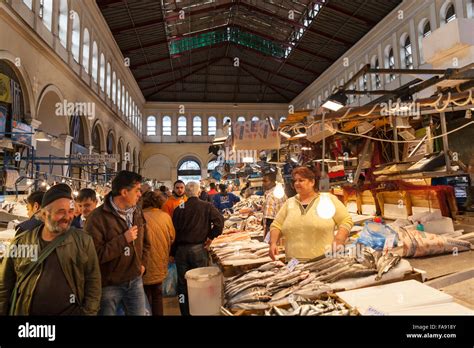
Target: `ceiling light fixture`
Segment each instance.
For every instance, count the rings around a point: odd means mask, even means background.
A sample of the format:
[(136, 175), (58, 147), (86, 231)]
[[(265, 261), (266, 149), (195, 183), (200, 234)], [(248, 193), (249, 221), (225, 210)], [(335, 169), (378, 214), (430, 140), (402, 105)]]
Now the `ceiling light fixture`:
[(332, 111), (337, 111), (344, 107), (346, 105), (347, 101), (347, 96), (341, 91), (339, 91), (332, 95), (323, 103), (323, 107)]

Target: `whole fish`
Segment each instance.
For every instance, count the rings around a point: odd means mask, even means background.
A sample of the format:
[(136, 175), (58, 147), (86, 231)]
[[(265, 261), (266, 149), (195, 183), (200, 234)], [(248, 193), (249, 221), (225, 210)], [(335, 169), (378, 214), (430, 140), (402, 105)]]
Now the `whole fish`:
[(384, 273), (388, 272), (390, 269), (394, 267), (400, 262), (401, 258), (399, 255), (394, 255), (390, 253), (388, 254), (391, 255), (386, 261), (382, 263), (380, 268), (375, 279), (377, 281), (381, 279)]
[(231, 298), (227, 301), (227, 305), (231, 307), (236, 303), (251, 302), (258, 302), (269, 301), (271, 298), (271, 296), (265, 288), (261, 287), (257, 287), (255, 288), (250, 288), (236, 296)]

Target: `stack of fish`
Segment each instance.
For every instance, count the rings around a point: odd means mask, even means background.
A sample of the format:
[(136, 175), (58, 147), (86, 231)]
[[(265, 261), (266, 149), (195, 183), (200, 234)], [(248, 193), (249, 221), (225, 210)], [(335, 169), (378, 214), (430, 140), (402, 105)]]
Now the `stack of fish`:
[(226, 261), (248, 259), (252, 260), (262, 258), (268, 256), (269, 247), (267, 243), (261, 242), (254, 240), (249, 240), (227, 243), (211, 245), (211, 249), (215, 254), (221, 261)]
[(330, 283), (343, 279), (365, 277), (377, 273), (376, 280), (382, 279), (382, 275), (400, 262), (400, 256), (391, 254), (383, 255), (368, 248), (363, 253), (361, 260), (346, 257), (340, 258), (325, 258), (320, 260), (297, 264), (294, 268), (286, 267), (281, 261), (276, 261), (265, 264), (256, 269), (231, 278), (227, 279), (224, 289), (227, 307), (231, 308), (260, 310), (288, 304), (290, 296), (300, 296), (306, 298), (316, 298), (331, 291)]
[(296, 299), (290, 301), (291, 308), (285, 309), (274, 306), (264, 312), (266, 316), (347, 316), (353, 314), (344, 304), (330, 297), (326, 300), (312, 300), (301, 297), (297, 297)]
[(250, 241), (251, 239), (250, 235), (248, 232), (244, 232), (240, 231), (241, 232), (237, 232), (230, 234), (224, 234), (220, 235), (212, 240), (211, 247), (211, 249), (217, 247), (221, 245), (226, 246), (231, 243), (235, 242)]

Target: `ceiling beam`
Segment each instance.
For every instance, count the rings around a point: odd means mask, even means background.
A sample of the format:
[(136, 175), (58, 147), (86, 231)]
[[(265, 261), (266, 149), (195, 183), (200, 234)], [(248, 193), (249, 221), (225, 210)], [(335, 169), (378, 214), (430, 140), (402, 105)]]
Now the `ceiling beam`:
[[(156, 87), (160, 86), (164, 86), (155, 91), (150, 94), (146, 95), (145, 98), (148, 98), (156, 94), (162, 90), (174, 84), (203, 69), (207, 67), (207, 64), (202, 67), (198, 68), (191, 72), (182, 76), (179, 78), (175, 80), (164, 82), (152, 87), (148, 88), (142, 89), (142, 93), (146, 90), (152, 89), (156, 89)], [(224, 58), (225, 57), (219, 57), (210, 61), (209, 64), (212, 64)]]
[(111, 31), (113, 35), (117, 35), (128, 30), (139, 29), (146, 27), (153, 26), (158, 24), (162, 24), (165, 22), (161, 19), (154, 19), (143, 22), (139, 22), (134, 25), (127, 25), (115, 28), (111, 28)]
[[(153, 20), (149, 20), (144, 22), (138, 23), (137, 22), (135, 26), (131, 25), (127, 25), (120, 27), (111, 29), (112, 33), (115, 35), (128, 30), (136, 29), (154, 25), (158, 24), (162, 24), (166, 22), (170, 22), (179, 19), (179, 11), (176, 13), (174, 13), (160, 20), (155, 19)], [(230, 9), (233, 5), (232, 1), (231, 3), (226, 3), (210, 8), (208, 7), (199, 9), (192, 11), (185, 11), (185, 18), (188, 18), (194, 15), (210, 12), (221, 9), (226, 8)]]
[(329, 2), (325, 4), (325, 7), (330, 9), (334, 11), (345, 15), (355, 19), (366, 24), (368, 26), (374, 26), (378, 23), (377, 22), (361, 16), (360, 15), (356, 15), (345, 9), (330, 2)]
[(189, 68), (201, 64), (205, 63), (209, 60), (205, 59), (198, 62), (193, 63), (189, 65), (182, 65), (174, 67), (174, 69), (170, 69), (162, 70), (157, 72), (153, 72), (152, 75), (145, 75), (137, 77), (134, 78), (137, 82), (145, 80), (165, 74), (172, 72), (173, 70), (176, 71), (186, 68)]
[(320, 36), (324, 37), (330, 40), (343, 44), (343, 45), (351, 47), (354, 43), (331, 35), (327, 33), (321, 31), (310, 26), (310, 27), (307, 28), (308, 31)]
[(162, 40), (160, 40), (148, 43), (141, 46), (138, 45), (121, 51), (125, 55), (129, 54), (136, 50), (153, 47), (158, 45), (167, 43), (169, 41), (166, 39)]
[(294, 94), (298, 94), (298, 92), (296, 92), (288, 90), (287, 89), (280, 86), (276, 86), (270, 83), (263, 80), (244, 67), (242, 66), (240, 66), (241, 69), (249, 74), (263, 84), (277, 93), (281, 96), (284, 97), (285, 100), (290, 100), (292, 99), (288, 97), (278, 90), (277, 88), (287, 91)]
[[(264, 71), (268, 73), (275, 73), (275, 71), (267, 69), (251, 63), (242, 59), (240, 59), (240, 63)], [(296, 78), (285, 75), (281, 73), (275, 74), (280, 77), (288, 80), (294, 82), (304, 85), (308, 85), (308, 82), (296, 79)]]
[[(180, 57), (180, 54), (175, 54), (177, 55), (163, 57), (153, 60), (148, 61), (148, 63), (145, 62), (136, 64), (133, 64), (129, 67), (132, 69), (149, 64), (151, 64), (159, 62), (166, 60)], [(186, 51), (185, 52), (195, 53), (196, 52), (208, 49), (210, 47), (208, 46), (203, 46), (205, 47), (200, 47), (192, 50)], [(226, 42), (222, 42), (211, 46), (214, 48), (223, 46), (228, 43)]]

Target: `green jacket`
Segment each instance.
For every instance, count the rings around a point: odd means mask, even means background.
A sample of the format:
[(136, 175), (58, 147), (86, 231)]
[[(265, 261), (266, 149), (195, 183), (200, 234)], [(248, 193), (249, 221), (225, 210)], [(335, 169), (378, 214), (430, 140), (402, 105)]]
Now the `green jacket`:
[[(67, 232), (66, 238), (56, 249), (57, 256), (65, 276), (84, 315), (96, 315), (99, 309), (101, 294), (101, 278), (98, 260), (92, 238), (81, 230), (71, 227)], [(4, 257), (0, 262), (0, 315), (8, 315), (11, 295), (17, 280), (21, 273), (32, 260), (31, 254), (26, 257)], [(14, 315), (28, 315), (35, 288), (44, 266), (40, 265), (25, 281), (19, 292), (14, 310)], [(37, 246), (39, 255), (41, 248), (39, 242), (39, 234), (42, 229), (42, 225), (32, 230), (20, 234), (13, 240), (12, 245), (20, 245)]]

